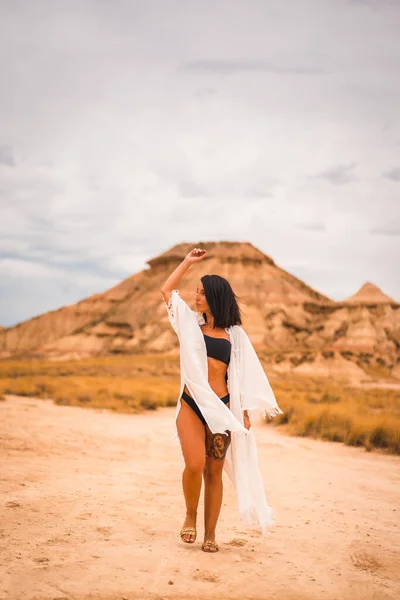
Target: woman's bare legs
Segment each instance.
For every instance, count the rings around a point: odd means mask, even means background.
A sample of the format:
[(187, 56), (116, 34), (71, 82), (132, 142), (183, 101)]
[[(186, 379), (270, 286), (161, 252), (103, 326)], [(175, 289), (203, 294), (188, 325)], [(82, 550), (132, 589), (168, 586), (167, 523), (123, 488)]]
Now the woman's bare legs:
[[(202, 482), (202, 477), (205, 465), (205, 456), (206, 452), (205, 439), (205, 429), (201, 421), (191, 407), (181, 400), (181, 406), (177, 420), (177, 428), (180, 441), (185, 462), (185, 467), (182, 477), (182, 483), (186, 506), (186, 518), (183, 527), (196, 527), (197, 512)], [(188, 542), (194, 541), (193, 536), (187, 534), (182, 537)]]
[[(215, 542), (215, 531), (221, 508), (223, 495), (223, 488), (222, 475), (226, 453), (230, 443), (230, 435), (219, 434), (213, 435), (207, 426), (206, 429), (206, 441), (207, 455), (204, 473), (205, 488), (204, 501), (204, 520), (205, 524), (204, 541)], [(204, 549), (210, 552), (214, 552), (218, 550), (217, 546), (209, 546)]]

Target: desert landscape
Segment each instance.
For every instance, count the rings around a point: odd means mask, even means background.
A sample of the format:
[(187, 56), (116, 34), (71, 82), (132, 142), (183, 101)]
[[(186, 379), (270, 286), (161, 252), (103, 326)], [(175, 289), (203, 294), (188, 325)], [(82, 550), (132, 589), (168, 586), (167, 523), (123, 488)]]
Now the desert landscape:
[(221, 241), (179, 244), (148, 261), (149, 268), (133, 275), (107, 291), (0, 331), (0, 394), (31, 396), (54, 400), (57, 404), (109, 409), (131, 413), (163, 406), (175, 406), (179, 387), (179, 349), (178, 340), (169, 322), (160, 289), (165, 279), (191, 248), (197, 244), (207, 249), (207, 258), (193, 267), (181, 283), (180, 294), (192, 307), (196, 283), (205, 273), (218, 273), (228, 279), (239, 299), (243, 314), (243, 326), (253, 343), (285, 413), (273, 421), (275, 425), (285, 427), (285, 433), (317, 437), (396, 454), (400, 454), (400, 304), (370, 283), (365, 284), (357, 293), (346, 300), (335, 302), (276, 265), (274, 260), (249, 243)]
[[(178, 443), (173, 437), (174, 408), (167, 408), (131, 415), (56, 405), (50, 401), (10, 397), (0, 404), (0, 437), (2, 460), (1, 490), (2, 494), (1, 523), (0, 598), (33, 600), (210, 599), (342, 600), (396, 600), (400, 594), (399, 493), (400, 458), (334, 443), (286, 435), (262, 422), (254, 424), (267, 496), (276, 513), (276, 522), (266, 537), (238, 521), (234, 490), (227, 480), (218, 532), (219, 554), (201, 553), (199, 541), (192, 545), (183, 544), (178, 537), (184, 510), (180, 481), (183, 464)], [(199, 538), (203, 535), (200, 505)]]
[(159, 286), (189, 248), (182, 243), (148, 262), (150, 268), (133, 275), (110, 290), (0, 331), (0, 439), (2, 459), (0, 597), (8, 600), (127, 599), (190, 599), (194, 598), (308, 600), (318, 599), (394, 600), (400, 596), (400, 468), (400, 305), (369, 282), (353, 296), (341, 302), (333, 301), (284, 270), (250, 243), (202, 243), (209, 255), (182, 283), (180, 294), (191, 305), (196, 284), (203, 274), (215, 272), (227, 277), (239, 297), (244, 314), (243, 325), (255, 347), (284, 413), (269, 422), (253, 422), (268, 500), (276, 512), (276, 522), (267, 537), (238, 521), (234, 489), (227, 479), (218, 535), (221, 551), (215, 556), (200, 552), (202, 525), (199, 517), (199, 540), (192, 546), (182, 544), (178, 536), (184, 510), (180, 479), (183, 464), (179, 444), (174, 438), (174, 417), (179, 385), (179, 346), (168, 320)]
[[(399, 266), (400, 212), (400, 0), (203, 1), (157, 0), (19, 0), (0, 2), (1, 91), (0, 134), (0, 600), (400, 600), (400, 289)], [(188, 516), (182, 486), (184, 462), (176, 432), (176, 408), (183, 385), (200, 402), (208, 371), (209, 382), (222, 400), (230, 392), (230, 407), (210, 405), (215, 395), (204, 392), (208, 420), (241, 416), (255, 433), (229, 449), (221, 514), (213, 544), (215, 519), (220, 504), (220, 464), (206, 462), (206, 533), (202, 493), (196, 544), (183, 544), (179, 531), (192, 525), (200, 475), (203, 429), (178, 424), (187, 456)], [(168, 312), (174, 287), (188, 307), (207, 320), (187, 338), (191, 353), (180, 355), (180, 308)], [(266, 535), (238, 519), (237, 491), (244, 514), (267, 513), (262, 497), (262, 483), (276, 518)], [(271, 419), (255, 406), (276, 404), (281, 411)], [(243, 330), (230, 330), (232, 346), (220, 326), (236, 322)], [(222, 455), (228, 438), (216, 435), (214, 451)], [(195, 417), (186, 405), (181, 421)], [(243, 483), (235, 491), (229, 478)]]
[[(279, 372), (289, 370), (299, 374), (311, 369), (322, 374), (344, 371), (355, 381), (372, 375), (400, 378), (399, 348), (400, 344), (400, 304), (371, 283), (367, 283), (353, 296), (340, 302), (333, 301), (275, 264), (274, 260), (248, 242), (200, 242), (178, 244), (162, 254), (147, 261), (148, 267), (101, 294), (94, 295), (75, 304), (52, 311), (0, 331), (0, 351), (3, 358), (23, 355), (58, 358), (78, 358), (111, 354), (178, 353), (177, 338), (168, 321), (160, 289), (169, 273), (176, 267), (196, 243), (207, 250), (207, 258), (192, 267), (181, 283), (180, 293), (194, 309), (195, 288), (200, 278), (207, 273), (216, 273), (228, 279), (240, 301), (243, 314), (243, 325), (256, 348), (270, 357), (272, 363)], [(318, 360), (321, 355), (328, 360), (322, 367)]]

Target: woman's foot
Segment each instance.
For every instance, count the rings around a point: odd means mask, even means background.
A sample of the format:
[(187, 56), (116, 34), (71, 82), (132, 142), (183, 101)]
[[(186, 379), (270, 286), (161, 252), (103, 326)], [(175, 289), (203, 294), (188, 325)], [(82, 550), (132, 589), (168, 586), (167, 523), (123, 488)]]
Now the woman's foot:
[(205, 553), (206, 552), (214, 553), (219, 551), (219, 547), (217, 543), (215, 541), (207, 540), (208, 541), (204, 541), (202, 545), (202, 549)]
[(188, 543), (194, 543), (196, 539), (197, 534), (196, 527), (196, 518), (186, 517), (185, 521), (180, 533), (180, 536), (183, 542)]
[(218, 552), (219, 548), (218, 544), (215, 541), (215, 533), (205, 533), (204, 541), (202, 545), (202, 550), (206, 552), (212, 552), (210, 553)]

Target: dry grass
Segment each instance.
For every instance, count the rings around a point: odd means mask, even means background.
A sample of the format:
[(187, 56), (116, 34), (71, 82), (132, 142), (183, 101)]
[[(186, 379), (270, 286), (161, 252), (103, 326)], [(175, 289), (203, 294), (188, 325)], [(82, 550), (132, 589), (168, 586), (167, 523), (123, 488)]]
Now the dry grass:
[(175, 406), (179, 387), (179, 376), (175, 358), (170, 360), (156, 356), (141, 357), (114, 357), (94, 358), (61, 362), (39, 360), (9, 361), (0, 361), (0, 394), (11, 394), (53, 399), (57, 404), (87, 406), (94, 408), (106, 408), (116, 411), (134, 413), (144, 410), (154, 410), (160, 406)]
[(348, 445), (363, 446), (368, 450), (378, 448), (390, 453), (400, 454), (400, 392), (389, 389), (373, 389), (351, 388), (323, 380), (299, 379), (295, 381), (279, 381), (274, 384), (274, 390), (284, 414), (273, 419), (275, 426), (284, 425), (286, 431), (290, 434), (343, 442)]
[[(52, 399), (59, 404), (111, 409), (116, 411), (134, 413), (144, 410), (153, 410), (160, 406), (175, 406), (179, 389), (179, 356), (148, 355), (144, 356), (118, 356), (57, 362), (41, 360), (0, 361), (0, 398), (6, 394), (12, 394)], [(349, 445), (364, 446), (367, 450), (378, 449), (389, 453), (400, 454), (400, 393), (389, 389), (364, 389), (343, 387), (336, 383), (308, 378), (300, 378), (296, 380), (280, 379), (272, 382), (276, 396), (284, 414), (274, 418), (271, 423), (276, 426), (282, 426), (289, 434), (307, 436), (342, 442)]]

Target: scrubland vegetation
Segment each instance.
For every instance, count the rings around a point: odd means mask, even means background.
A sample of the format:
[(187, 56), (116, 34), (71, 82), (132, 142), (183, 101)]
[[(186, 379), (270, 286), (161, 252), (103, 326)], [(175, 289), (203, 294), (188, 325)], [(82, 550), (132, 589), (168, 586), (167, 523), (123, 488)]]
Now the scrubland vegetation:
[(294, 435), (307, 436), (342, 442), (348, 445), (363, 446), (368, 450), (378, 448), (393, 454), (400, 454), (400, 392), (392, 389), (368, 389), (347, 387), (334, 382), (299, 378), (295, 381), (279, 381), (274, 384), (274, 389), (280, 405), (284, 413), (273, 420), (276, 425), (284, 425), (287, 432)]
[[(155, 409), (162, 406), (175, 406), (179, 388), (179, 356), (142, 355), (138, 356), (118, 356), (65, 361), (33, 360), (0, 360), (0, 397), (9, 394), (52, 399), (57, 404), (78, 406), (132, 413)], [(373, 389), (351, 388), (337, 382), (300, 377), (295, 380), (289, 376), (274, 378), (270, 368), (266, 367), (279, 404), (284, 413), (269, 421), (272, 425), (280, 427), (292, 435), (308, 436), (342, 442), (349, 445), (364, 446), (367, 450), (378, 449), (389, 453), (400, 454), (400, 392), (393, 389)]]
[(32, 360), (0, 362), (0, 394), (11, 394), (49, 399), (53, 399), (56, 404), (86, 406), (99, 409), (109, 409), (120, 412), (135, 413), (145, 410), (154, 410), (158, 407), (175, 405), (179, 390), (179, 365), (175, 357), (171, 361), (153, 355), (147, 356), (90, 358), (86, 359), (65, 361)]

